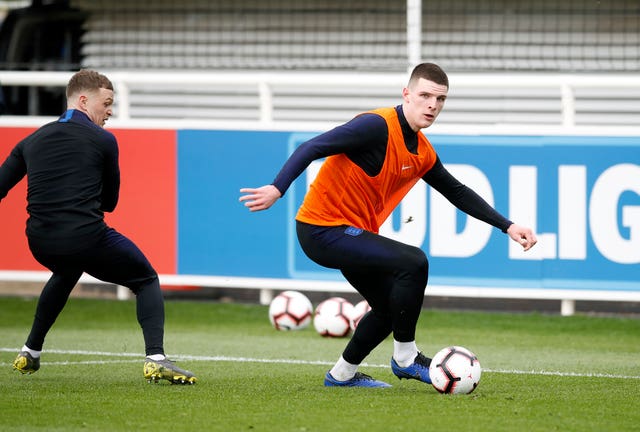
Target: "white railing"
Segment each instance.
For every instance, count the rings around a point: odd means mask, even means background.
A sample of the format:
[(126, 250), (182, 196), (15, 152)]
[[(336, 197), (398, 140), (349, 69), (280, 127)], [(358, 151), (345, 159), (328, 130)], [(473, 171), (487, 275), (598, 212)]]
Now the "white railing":
[[(214, 85), (239, 86), (256, 89), (258, 94), (259, 122), (264, 125), (274, 123), (273, 86), (279, 86), (316, 88), (327, 85), (352, 89), (360, 87), (367, 88), (391, 85), (401, 89), (406, 83), (409, 74), (342, 73), (246, 72), (182, 72), (104, 71), (113, 83), (117, 94), (118, 109), (114, 118), (125, 121), (131, 119), (131, 87), (137, 85), (157, 85), (159, 90), (165, 85), (210, 86)], [(496, 74), (450, 74), (449, 79), (456, 89), (489, 87), (510, 88), (558, 88), (560, 95), (560, 124), (564, 127), (571, 127), (575, 125), (576, 108), (575, 91), (580, 88), (640, 89), (640, 75), (613, 74), (607, 75), (586, 74), (582, 75), (552, 74)], [(0, 71), (0, 86), (65, 86), (72, 72)]]

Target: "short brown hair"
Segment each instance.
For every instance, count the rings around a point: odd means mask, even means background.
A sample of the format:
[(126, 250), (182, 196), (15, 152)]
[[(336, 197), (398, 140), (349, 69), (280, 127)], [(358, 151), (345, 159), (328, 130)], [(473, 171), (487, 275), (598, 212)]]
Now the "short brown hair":
[(410, 85), (416, 82), (421, 78), (428, 80), (440, 85), (443, 85), (449, 88), (449, 83), (448, 78), (445, 72), (437, 65), (433, 63), (423, 63), (416, 66), (413, 70), (410, 77), (409, 81), (409, 85)]
[(87, 69), (83, 69), (74, 74), (69, 81), (67, 86), (66, 93), (67, 98), (78, 92), (86, 90), (97, 90), (101, 88), (112, 90), (114, 90), (113, 85), (107, 77), (95, 71)]

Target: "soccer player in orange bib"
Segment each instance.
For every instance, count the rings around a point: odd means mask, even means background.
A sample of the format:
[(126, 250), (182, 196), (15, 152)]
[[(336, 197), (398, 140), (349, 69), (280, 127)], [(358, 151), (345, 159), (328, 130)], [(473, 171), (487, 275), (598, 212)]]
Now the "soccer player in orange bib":
[(327, 158), (306, 195), (296, 217), (297, 236), (302, 249), (309, 258), (320, 265), (340, 270), (346, 279), (367, 301), (372, 309), (363, 317), (338, 361), (325, 375), (324, 386), (390, 387), (390, 385), (358, 371), (359, 366), (372, 350), (392, 333), (394, 341), (391, 369), (398, 378), (414, 379), (430, 384), (429, 371), (430, 359), (420, 352), (415, 341), (415, 330), (422, 307), (428, 278), (429, 263), (425, 253), (419, 248), (378, 235), (379, 227), (414, 185), (421, 179), (438, 191), (460, 210), (499, 229), (528, 250), (536, 244), (536, 237), (532, 230), (509, 221), (470, 188), (462, 184), (445, 169), (436, 152), (421, 130), (432, 125), (444, 106), (449, 87), (447, 74), (434, 63), (423, 63), (414, 68), (407, 86), (402, 90), (403, 103), (395, 107), (383, 108), (360, 114), (351, 120), (300, 145), (287, 160), (272, 184), (256, 188), (242, 188), (240, 200), (252, 212), (268, 209), (285, 193), (293, 181), (316, 159)]

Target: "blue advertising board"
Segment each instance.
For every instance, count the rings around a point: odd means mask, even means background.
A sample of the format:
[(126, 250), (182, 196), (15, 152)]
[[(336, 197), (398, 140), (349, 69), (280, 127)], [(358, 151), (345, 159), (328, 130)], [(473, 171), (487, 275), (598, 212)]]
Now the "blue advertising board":
[[(640, 137), (493, 135), (427, 135), (444, 164), (458, 179), (472, 188), (509, 219), (534, 228), (539, 238), (538, 246), (526, 253), (500, 231), (470, 217), (456, 209), (423, 182), (419, 182), (381, 228), (381, 234), (421, 247), (430, 259), (430, 283), (441, 285), (616, 290), (640, 291)], [(238, 201), (240, 188), (261, 186), (270, 183), (294, 148), (317, 133), (292, 132), (183, 130), (178, 133), (178, 274), (189, 274), (306, 279), (341, 280), (340, 273), (316, 265), (303, 254), (295, 238), (294, 217), (307, 189), (322, 161), (316, 161), (298, 178), (280, 201), (267, 211), (251, 213)]]

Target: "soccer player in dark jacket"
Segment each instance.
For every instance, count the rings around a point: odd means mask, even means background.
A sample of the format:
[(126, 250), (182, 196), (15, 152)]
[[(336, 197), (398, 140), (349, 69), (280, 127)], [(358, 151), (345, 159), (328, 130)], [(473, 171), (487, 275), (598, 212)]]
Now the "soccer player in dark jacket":
[(27, 207), (28, 217), (26, 231), (29, 247), (35, 259), (52, 272), (39, 298), (32, 327), (27, 340), (13, 364), (14, 368), (23, 373), (34, 373), (40, 368), (40, 356), (46, 336), (65, 305), (72, 290), (84, 272), (98, 279), (129, 288), (136, 296), (137, 318), (143, 333), (146, 355), (143, 371), (144, 377), (151, 382), (162, 379), (181, 384), (193, 384), (196, 380), (194, 374), (178, 367), (165, 357), (163, 344), (164, 334), (164, 303), (157, 273), (140, 249), (129, 239), (106, 224), (103, 212), (112, 212), (116, 207), (119, 195), (120, 177), (117, 142), (114, 135), (102, 128), (112, 114), (114, 99), (113, 85), (107, 77), (92, 70), (81, 70), (72, 76), (66, 88), (67, 110), (57, 121), (46, 124), (17, 144), (0, 167), (0, 201), (26, 174), (27, 178)]
[(503, 231), (527, 250), (534, 246), (537, 240), (531, 229), (513, 223), (500, 214), (472, 190), (455, 179), (445, 168), (431, 144), (420, 131), (433, 123), (443, 107), (449, 88), (448, 77), (440, 67), (431, 63), (423, 63), (414, 68), (407, 86), (402, 92), (403, 103), (395, 107), (377, 109), (357, 116), (347, 123), (305, 142), (296, 149), (286, 162), (272, 184), (256, 188), (242, 188), (240, 200), (251, 211), (267, 210), (285, 193), (293, 181), (316, 159), (327, 158), (310, 187), (296, 216), (296, 225), (298, 240), (305, 254), (316, 263), (329, 268), (339, 269), (345, 278), (368, 302), (372, 309), (362, 318), (346, 348), (332, 369), (325, 374), (324, 386), (388, 387), (388, 384), (357, 371), (360, 364), (372, 350), (392, 333), (394, 341), (391, 369), (398, 378), (415, 379), (430, 384), (429, 371), (430, 359), (419, 352), (415, 339), (415, 330), (422, 306), (428, 277), (428, 260), (422, 249), (378, 235), (379, 227), (416, 182), (422, 180), (437, 190), (462, 211)]

